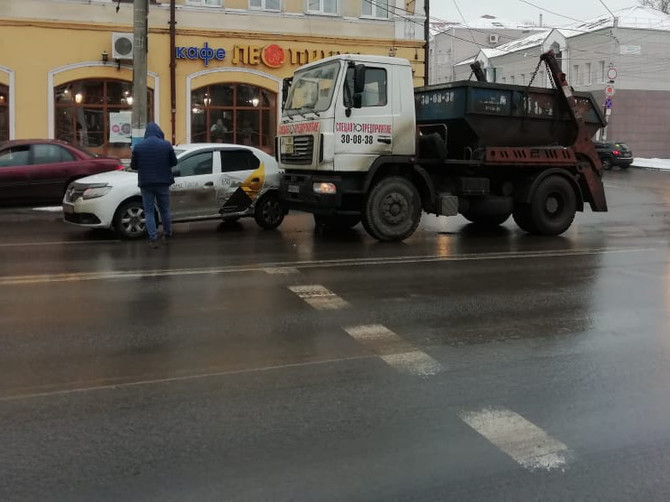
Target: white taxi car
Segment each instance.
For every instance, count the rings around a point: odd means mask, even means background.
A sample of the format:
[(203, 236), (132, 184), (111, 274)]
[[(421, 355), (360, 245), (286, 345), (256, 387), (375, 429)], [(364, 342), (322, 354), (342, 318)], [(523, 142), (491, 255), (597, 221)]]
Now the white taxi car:
[[(215, 143), (211, 144), (187, 144), (174, 147), (179, 164), (173, 168), (175, 182), (170, 188), (172, 222), (187, 222), (216, 219), (233, 220), (247, 216), (254, 217), (258, 225), (266, 229), (273, 229), (280, 225), (286, 212), (279, 197), (279, 173), (277, 163), (273, 157), (258, 149), (240, 145)], [(137, 238), (145, 235), (145, 221), (140, 189), (137, 185), (137, 173), (132, 171), (112, 171), (82, 178), (69, 185), (62, 202), (64, 221), (82, 227), (113, 229), (123, 238)]]

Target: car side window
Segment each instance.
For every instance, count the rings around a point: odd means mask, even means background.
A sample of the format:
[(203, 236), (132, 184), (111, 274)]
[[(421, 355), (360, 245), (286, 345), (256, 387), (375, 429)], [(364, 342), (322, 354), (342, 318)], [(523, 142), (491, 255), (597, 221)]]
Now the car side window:
[(73, 155), (64, 148), (58, 145), (48, 144), (35, 144), (33, 147), (33, 164), (43, 164), (63, 162), (70, 162), (75, 160)]
[(210, 150), (209, 152), (200, 152), (183, 159), (180, 159), (177, 165), (174, 169), (178, 176), (184, 177), (185, 176), (204, 175), (213, 173), (213, 154)]
[(249, 170), (256, 170), (260, 164), (259, 160), (251, 151), (239, 149), (239, 150), (220, 150), (221, 160), (221, 172), (229, 172)]
[(12, 167), (25, 165), (29, 164), (30, 145), (22, 145), (9, 148), (0, 152), (0, 167)]

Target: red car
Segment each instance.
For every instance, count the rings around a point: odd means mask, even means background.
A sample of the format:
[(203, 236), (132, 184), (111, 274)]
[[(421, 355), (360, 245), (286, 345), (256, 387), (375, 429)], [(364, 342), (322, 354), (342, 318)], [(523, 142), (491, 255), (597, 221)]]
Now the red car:
[(98, 157), (80, 148), (63, 141), (35, 139), (37, 140), (11, 140), (0, 143), (0, 205), (20, 203), (60, 203), (68, 186), (73, 180), (90, 175), (124, 168), (118, 159)]

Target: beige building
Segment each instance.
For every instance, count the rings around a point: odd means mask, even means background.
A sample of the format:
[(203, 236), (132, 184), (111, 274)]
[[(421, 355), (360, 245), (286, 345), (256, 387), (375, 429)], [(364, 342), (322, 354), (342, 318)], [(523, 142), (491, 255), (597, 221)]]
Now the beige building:
[[(170, 2), (151, 1), (148, 22), (148, 114), (175, 143), (217, 141), (250, 144), (272, 153), (280, 111), (283, 80), (301, 64), (339, 53), (364, 53), (402, 57), (411, 60), (417, 86), (424, 82), (423, 3), (412, 0), (300, 0), (175, 0), (174, 48), (171, 44)], [(129, 143), (126, 137), (132, 103), (133, 1), (101, 0), (0, 0), (0, 140), (41, 137), (67, 140), (95, 152), (129, 157)]]

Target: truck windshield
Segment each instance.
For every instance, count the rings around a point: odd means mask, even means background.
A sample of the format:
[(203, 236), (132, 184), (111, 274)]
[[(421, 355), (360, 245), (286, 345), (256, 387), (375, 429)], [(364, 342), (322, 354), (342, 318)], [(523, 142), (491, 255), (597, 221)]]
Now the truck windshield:
[(290, 116), (296, 113), (319, 112), (327, 110), (331, 103), (336, 83), (340, 68), (340, 61), (335, 61), (329, 63), (296, 73), (294, 77), (284, 109), (283, 113)]

